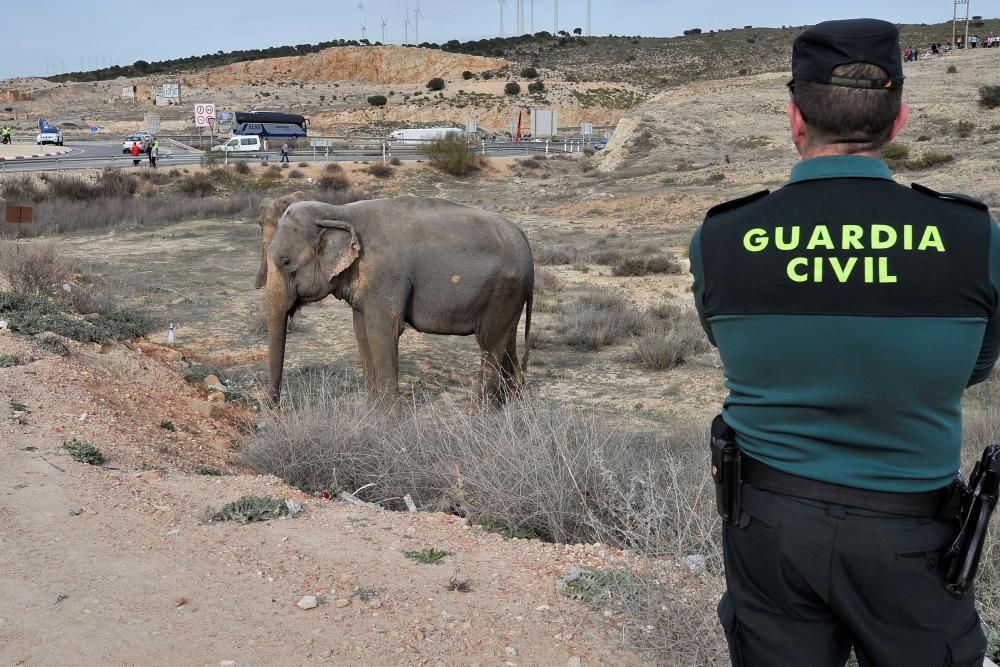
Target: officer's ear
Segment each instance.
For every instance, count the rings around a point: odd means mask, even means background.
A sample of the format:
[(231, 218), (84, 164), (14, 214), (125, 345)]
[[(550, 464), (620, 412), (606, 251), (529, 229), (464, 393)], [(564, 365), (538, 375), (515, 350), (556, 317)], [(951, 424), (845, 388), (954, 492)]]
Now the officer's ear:
[(790, 100), (785, 102), (786, 111), (789, 119), (793, 142), (801, 156), (803, 151), (808, 145), (808, 129), (804, 117), (794, 101)]
[(894, 119), (891, 131), (885, 143), (891, 142), (898, 134), (906, 124), (910, 110), (909, 106), (905, 102), (901, 104), (899, 112), (896, 118)]

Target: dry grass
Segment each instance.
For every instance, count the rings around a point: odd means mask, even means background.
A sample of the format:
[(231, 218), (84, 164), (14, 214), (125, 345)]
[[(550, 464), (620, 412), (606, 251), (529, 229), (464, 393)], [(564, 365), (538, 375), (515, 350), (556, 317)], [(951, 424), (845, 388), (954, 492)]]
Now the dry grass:
[(0, 247), (0, 273), (5, 277), (13, 292), (55, 294), (62, 290), (62, 286), (73, 279), (73, 264), (63, 257), (57, 244), (53, 240), (39, 243), (25, 244), (18, 246), (9, 243)]
[(595, 351), (612, 344), (623, 338), (640, 334), (648, 325), (648, 318), (641, 312), (620, 292), (612, 290), (592, 289), (582, 293), (577, 301), (561, 310), (555, 329), (563, 343), (572, 347), (587, 351)]
[(690, 309), (678, 308), (667, 317), (659, 318), (657, 324), (637, 341), (636, 356), (650, 370), (669, 370), (689, 360), (695, 356), (709, 351), (710, 345), (706, 336), (700, 325), (696, 312)]

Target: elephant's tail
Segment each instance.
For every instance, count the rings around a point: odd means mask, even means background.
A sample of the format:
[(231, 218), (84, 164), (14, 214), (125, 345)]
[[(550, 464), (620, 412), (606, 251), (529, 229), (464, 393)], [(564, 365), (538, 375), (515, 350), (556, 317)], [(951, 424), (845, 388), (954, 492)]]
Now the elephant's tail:
[(533, 287), (528, 296), (526, 302), (525, 340), (525, 350), (522, 358), (521, 367), (522, 374), (527, 371), (528, 363), (531, 342), (529, 337), (530, 333), (531, 320), (533, 300)]

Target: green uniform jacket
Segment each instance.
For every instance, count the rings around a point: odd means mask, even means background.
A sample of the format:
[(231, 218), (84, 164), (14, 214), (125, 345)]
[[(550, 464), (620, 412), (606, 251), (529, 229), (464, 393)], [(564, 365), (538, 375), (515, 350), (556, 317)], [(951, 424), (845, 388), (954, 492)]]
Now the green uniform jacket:
[(709, 339), (720, 349), (728, 392), (722, 412), (747, 455), (790, 474), (859, 488), (897, 492), (922, 492), (947, 486), (958, 470), (962, 437), (961, 398), (966, 386), (988, 379), (1000, 351), (1000, 230), (983, 204), (957, 195), (942, 195), (916, 185), (912, 189), (895, 183), (883, 161), (858, 155), (808, 159), (796, 165), (787, 184), (773, 193), (761, 193), (711, 209), (689, 247), (695, 303)]

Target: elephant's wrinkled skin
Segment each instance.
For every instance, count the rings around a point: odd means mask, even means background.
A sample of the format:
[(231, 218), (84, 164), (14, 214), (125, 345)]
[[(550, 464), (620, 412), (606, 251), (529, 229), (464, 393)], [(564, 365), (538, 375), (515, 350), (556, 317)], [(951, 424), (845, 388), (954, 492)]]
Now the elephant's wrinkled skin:
[(261, 216), (259, 222), (263, 232), (263, 243), (260, 267), (254, 281), (255, 288), (259, 289), (265, 285), (267, 273), (267, 254), (278, 220), (290, 204), (306, 199), (308, 195), (301, 191), (296, 191), (278, 198), (265, 198), (261, 203)]
[(521, 386), (528, 350), (520, 367), (516, 359), (516, 332), (522, 309), (526, 308), (525, 338), (530, 330), (534, 272), (531, 250), (525, 235), (514, 223), (497, 214), (441, 199), (408, 196), (335, 205), (306, 201), (291, 204), (280, 219), (267, 251), (267, 314), (269, 349), (269, 381), (273, 400), (278, 400), (282, 380), (288, 316), (300, 305), (321, 300), (331, 294), (351, 305), (363, 373), (370, 388), (379, 394), (394, 394), (398, 389), (398, 339), (406, 325), (425, 333), (476, 336), (481, 353), (480, 388), (483, 398), (497, 403)]

